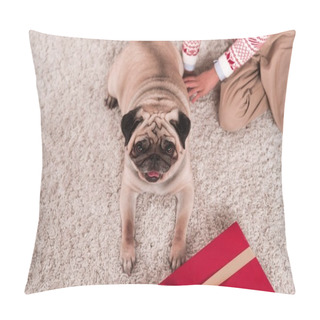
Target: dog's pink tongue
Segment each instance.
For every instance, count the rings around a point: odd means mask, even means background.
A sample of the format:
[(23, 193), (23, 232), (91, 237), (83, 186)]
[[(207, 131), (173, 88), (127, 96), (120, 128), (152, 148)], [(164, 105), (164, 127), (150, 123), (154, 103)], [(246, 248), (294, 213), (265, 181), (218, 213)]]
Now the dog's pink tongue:
[(158, 179), (159, 175), (159, 172), (155, 171), (150, 171), (149, 173), (148, 171), (148, 176), (151, 177), (157, 177)]

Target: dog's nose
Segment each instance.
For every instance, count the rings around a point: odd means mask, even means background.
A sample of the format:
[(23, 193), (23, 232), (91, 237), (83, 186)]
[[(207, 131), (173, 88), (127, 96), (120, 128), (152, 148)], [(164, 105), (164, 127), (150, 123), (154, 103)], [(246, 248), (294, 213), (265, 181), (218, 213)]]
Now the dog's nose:
[(158, 161), (160, 159), (159, 155), (155, 154), (153, 154), (150, 156), (150, 160), (152, 160), (154, 162)]

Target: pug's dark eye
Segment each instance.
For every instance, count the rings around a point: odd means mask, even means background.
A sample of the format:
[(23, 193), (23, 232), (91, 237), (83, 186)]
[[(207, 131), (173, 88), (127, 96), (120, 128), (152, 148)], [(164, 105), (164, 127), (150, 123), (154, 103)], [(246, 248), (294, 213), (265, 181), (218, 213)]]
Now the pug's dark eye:
[(136, 153), (140, 153), (143, 152), (144, 148), (143, 147), (142, 142), (138, 142), (135, 146), (135, 149)]
[(168, 143), (165, 148), (166, 153), (170, 155), (172, 155), (174, 152), (174, 147), (173, 143)]

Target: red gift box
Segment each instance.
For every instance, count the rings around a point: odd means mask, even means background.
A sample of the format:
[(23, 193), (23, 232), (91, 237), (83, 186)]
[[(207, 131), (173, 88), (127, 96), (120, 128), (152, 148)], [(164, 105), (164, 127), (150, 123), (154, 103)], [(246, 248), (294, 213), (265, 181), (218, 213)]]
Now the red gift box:
[(162, 285), (185, 285), (200, 284), (217, 285), (265, 291), (274, 292), (274, 291), (261, 266), (251, 249), (247, 241), (238, 224), (236, 222), (192, 257), (185, 263), (159, 284)]

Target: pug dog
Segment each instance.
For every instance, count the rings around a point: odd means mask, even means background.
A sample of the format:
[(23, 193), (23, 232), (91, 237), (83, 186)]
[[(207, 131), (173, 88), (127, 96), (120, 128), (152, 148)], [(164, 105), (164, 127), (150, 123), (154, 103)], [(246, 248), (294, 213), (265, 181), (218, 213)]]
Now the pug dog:
[(162, 195), (169, 194), (175, 195), (177, 199), (176, 223), (169, 257), (170, 267), (174, 270), (185, 262), (186, 250), (186, 235), (189, 218), (192, 212), (194, 195), (194, 186), (188, 147), (188, 138), (191, 125), (188, 93), (182, 78), (184, 70), (181, 55), (171, 42), (130, 42), (117, 57), (110, 70), (107, 80), (107, 97), (105, 101), (106, 105), (111, 108), (119, 106), (122, 114), (121, 127), (124, 137), (125, 153), (124, 166), (120, 196), (120, 209), (122, 229), (122, 237), (120, 255), (123, 271), (130, 275), (135, 262), (134, 227), (134, 221), (137, 196), (144, 192), (150, 192)]

